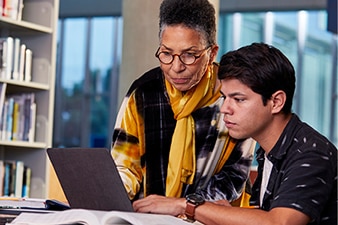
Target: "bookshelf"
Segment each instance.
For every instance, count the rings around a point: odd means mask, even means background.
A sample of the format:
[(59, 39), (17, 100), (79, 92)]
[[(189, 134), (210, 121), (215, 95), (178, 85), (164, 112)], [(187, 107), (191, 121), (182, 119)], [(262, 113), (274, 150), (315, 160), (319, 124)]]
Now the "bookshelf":
[(26, 166), (30, 167), (32, 171), (30, 197), (35, 198), (48, 198), (51, 168), (46, 152), (46, 148), (52, 146), (54, 99), (55, 73), (56, 67), (56, 36), (59, 6), (59, 0), (23, 0), (22, 19), (14, 19), (0, 15), (0, 37), (5, 38), (10, 36), (14, 38), (19, 38), (21, 43), (24, 43), (33, 53), (31, 68), (31, 80), (21, 80), (0, 76), (0, 83), (6, 84), (6, 96), (33, 93), (36, 105), (35, 130), (33, 139), (28, 141), (24, 140), (14, 140), (0, 139), (0, 160), (22, 160)]

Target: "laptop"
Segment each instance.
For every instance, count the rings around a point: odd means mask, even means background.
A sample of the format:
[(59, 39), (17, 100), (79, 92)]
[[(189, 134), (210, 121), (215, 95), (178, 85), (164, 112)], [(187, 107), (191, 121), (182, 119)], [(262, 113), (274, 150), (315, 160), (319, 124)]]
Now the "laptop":
[(77, 208), (108, 211), (113, 210), (133, 212), (133, 208), (114, 161), (108, 149), (104, 148), (48, 148), (47, 151), (48, 156), (53, 166), (62, 188), (70, 206), (70, 208)]

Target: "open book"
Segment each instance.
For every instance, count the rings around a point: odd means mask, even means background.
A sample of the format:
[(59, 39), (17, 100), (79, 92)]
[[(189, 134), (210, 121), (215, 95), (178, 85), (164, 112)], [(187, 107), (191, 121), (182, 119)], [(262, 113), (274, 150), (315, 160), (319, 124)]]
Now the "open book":
[(39, 213), (22, 213), (18, 216), (9, 224), (20, 225), (44, 225), (73, 224), (96, 225), (106, 225), (110, 224), (112, 225), (119, 224), (148, 225), (186, 225), (191, 224), (173, 216), (165, 215), (153, 214), (139, 213), (133, 212), (111, 211), (99, 211), (83, 209), (70, 209), (68, 210), (41, 214)]

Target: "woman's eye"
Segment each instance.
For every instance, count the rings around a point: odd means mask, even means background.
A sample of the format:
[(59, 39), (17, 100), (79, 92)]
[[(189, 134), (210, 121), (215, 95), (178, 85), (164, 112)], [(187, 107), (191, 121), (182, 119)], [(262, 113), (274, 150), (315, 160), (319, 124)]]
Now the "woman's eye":
[(183, 56), (188, 57), (193, 57), (196, 55), (193, 53), (186, 52), (182, 54)]

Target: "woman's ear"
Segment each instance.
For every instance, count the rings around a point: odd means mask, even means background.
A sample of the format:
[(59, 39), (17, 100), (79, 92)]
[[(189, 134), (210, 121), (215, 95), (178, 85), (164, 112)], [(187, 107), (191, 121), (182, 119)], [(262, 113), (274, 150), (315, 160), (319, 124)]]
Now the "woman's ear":
[(213, 45), (211, 48), (210, 57), (209, 64), (212, 64), (216, 59), (216, 58), (218, 51), (219, 47), (217, 45)]
[(287, 97), (285, 92), (280, 90), (278, 92), (277, 90), (274, 94), (273, 93), (271, 97), (272, 103), (272, 113), (277, 113), (281, 112), (285, 104), (286, 100)]

